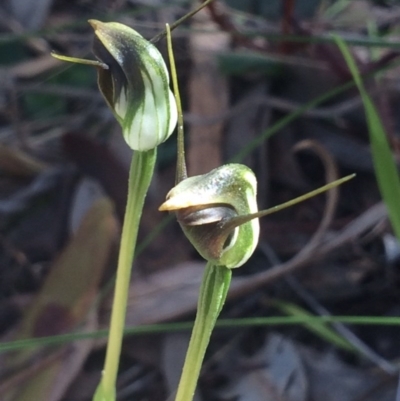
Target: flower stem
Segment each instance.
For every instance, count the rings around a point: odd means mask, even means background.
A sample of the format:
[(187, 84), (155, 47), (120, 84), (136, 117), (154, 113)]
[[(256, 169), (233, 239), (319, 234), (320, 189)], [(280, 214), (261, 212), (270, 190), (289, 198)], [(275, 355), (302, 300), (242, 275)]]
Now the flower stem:
[(102, 379), (95, 393), (93, 401), (115, 401), (116, 397), (116, 382), (122, 343), (131, 273), (131, 269), (133, 261), (139, 225), (142, 213), (144, 202), (153, 174), (156, 157), (156, 148), (151, 150), (143, 152), (138, 151), (134, 152), (131, 164), (129, 177), (127, 207), (126, 208), (122, 230), (114, 296), (111, 315), (110, 331), (107, 346), (105, 362)]
[(175, 401), (191, 401), (193, 398), (205, 353), (214, 327), (225, 301), (231, 281), (231, 270), (223, 266), (216, 266), (210, 263), (207, 263), (200, 290), (196, 317), (182, 373)]

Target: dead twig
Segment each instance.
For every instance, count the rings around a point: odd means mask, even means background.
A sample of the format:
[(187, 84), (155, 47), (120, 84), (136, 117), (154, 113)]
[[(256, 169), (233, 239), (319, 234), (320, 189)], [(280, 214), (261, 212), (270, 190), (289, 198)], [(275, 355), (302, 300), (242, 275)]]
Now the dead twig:
[(274, 281), (301, 268), (307, 267), (310, 263), (314, 263), (335, 250), (348, 243), (353, 241), (366, 231), (370, 229), (387, 217), (387, 211), (385, 206), (382, 202), (373, 206), (349, 224), (332, 238), (328, 241), (321, 244), (312, 252), (299, 258), (295, 257), (284, 263), (277, 265), (270, 269), (264, 272), (256, 274), (246, 279), (242, 278), (240, 282), (233, 282), (232, 288), (229, 294), (230, 299), (241, 297), (260, 288), (262, 288)]

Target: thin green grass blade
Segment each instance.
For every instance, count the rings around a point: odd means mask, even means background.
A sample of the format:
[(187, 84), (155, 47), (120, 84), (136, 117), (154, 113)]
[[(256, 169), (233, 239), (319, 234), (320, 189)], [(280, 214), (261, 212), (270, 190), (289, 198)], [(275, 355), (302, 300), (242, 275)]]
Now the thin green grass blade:
[(235, 319), (220, 319), (217, 323), (217, 327), (239, 327), (260, 326), (283, 325), (294, 325), (307, 322), (340, 322), (345, 324), (360, 325), (389, 326), (400, 326), (400, 317), (372, 316), (274, 316), (270, 317), (259, 317)]
[(333, 36), (346, 62), (360, 93), (364, 105), (374, 166), (376, 177), (381, 194), (388, 210), (388, 214), (396, 236), (400, 241), (400, 181), (399, 174), (388, 143), (386, 133), (381, 120), (372, 100), (365, 89), (361, 76), (353, 57), (344, 41), (339, 36)]
[(329, 326), (329, 323), (322, 321), (307, 321), (306, 319), (313, 316), (313, 315), (302, 308), (298, 306), (291, 303), (279, 301), (273, 301), (272, 305), (278, 308), (281, 312), (291, 316), (303, 317), (306, 320), (302, 323), (304, 327), (318, 336), (322, 339), (332, 344), (341, 349), (352, 352), (356, 352), (356, 349), (344, 338)]
[[(358, 325), (389, 326), (400, 326), (400, 317), (364, 316), (290, 316), (257, 317), (237, 319), (221, 319), (217, 321), (216, 327), (233, 328), (240, 328), (260, 326), (270, 326), (293, 325), (318, 322), (325, 323), (340, 322), (346, 324)], [(0, 343), (0, 353), (26, 348), (31, 348), (35, 347), (69, 343), (69, 342), (83, 340), (91, 338), (104, 338), (108, 336), (108, 330), (99, 330), (93, 332), (64, 334), (60, 335), (22, 340), (13, 341)], [(184, 331), (190, 330), (193, 326), (193, 322), (180, 322), (176, 323), (165, 323), (128, 327), (124, 331), (124, 335), (142, 335), (154, 333), (162, 333)]]

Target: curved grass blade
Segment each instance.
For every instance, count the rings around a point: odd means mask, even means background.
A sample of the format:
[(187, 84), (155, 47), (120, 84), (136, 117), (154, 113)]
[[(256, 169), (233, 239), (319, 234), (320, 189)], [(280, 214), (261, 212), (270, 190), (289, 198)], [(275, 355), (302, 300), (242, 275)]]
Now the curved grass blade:
[(376, 177), (382, 198), (388, 210), (388, 215), (396, 236), (400, 241), (400, 177), (389, 145), (384, 127), (376, 108), (371, 98), (368, 94), (363, 83), (360, 73), (348, 47), (342, 39), (335, 35), (334, 39), (340, 49), (360, 93), (363, 103), (365, 111), (374, 166)]

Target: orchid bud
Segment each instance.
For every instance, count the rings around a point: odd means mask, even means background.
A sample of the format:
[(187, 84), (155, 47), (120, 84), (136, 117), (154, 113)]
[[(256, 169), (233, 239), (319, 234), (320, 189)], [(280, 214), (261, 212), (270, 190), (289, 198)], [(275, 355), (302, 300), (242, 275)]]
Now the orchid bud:
[(105, 23), (95, 20), (88, 21), (94, 29), (95, 35), (93, 46), (93, 53), (99, 61), (92, 61), (57, 55), (54, 56), (63, 60), (93, 65), (97, 67), (98, 73), (98, 86), (109, 107), (122, 127), (124, 139), (133, 150), (146, 151), (154, 148), (166, 140), (174, 131), (177, 121), (177, 109), (175, 99), (169, 87), (169, 74), (165, 63), (158, 49), (151, 43), (130, 27), (114, 22)]
[(256, 191), (257, 184), (255, 176), (251, 169), (241, 164), (229, 164), (216, 168), (207, 174), (186, 178), (175, 186), (167, 195), (167, 200), (160, 206), (159, 211), (174, 211), (185, 234), (202, 257), (215, 265), (221, 265), (231, 268), (240, 267), (249, 259), (257, 246), (259, 234), (259, 220), (252, 215), (257, 212)]

